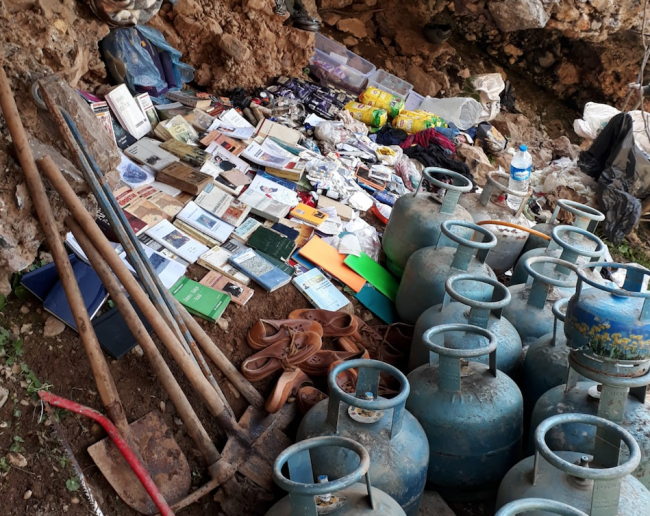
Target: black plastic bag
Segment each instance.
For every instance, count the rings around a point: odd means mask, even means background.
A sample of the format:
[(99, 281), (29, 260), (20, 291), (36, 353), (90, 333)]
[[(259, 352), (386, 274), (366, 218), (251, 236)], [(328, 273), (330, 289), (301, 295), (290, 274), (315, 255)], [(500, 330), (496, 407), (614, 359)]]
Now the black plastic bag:
[(635, 145), (632, 117), (626, 113), (621, 113), (612, 118), (588, 150), (581, 153), (578, 163), (582, 171), (591, 176), (598, 181), (601, 208), (605, 214), (604, 230), (608, 239), (616, 245), (635, 228), (642, 214), (642, 200), (650, 195), (650, 158)]

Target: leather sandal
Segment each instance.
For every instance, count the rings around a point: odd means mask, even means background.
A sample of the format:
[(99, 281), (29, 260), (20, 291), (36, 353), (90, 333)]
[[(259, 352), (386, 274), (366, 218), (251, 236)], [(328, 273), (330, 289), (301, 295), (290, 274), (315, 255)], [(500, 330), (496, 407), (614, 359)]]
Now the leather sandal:
[(318, 309), (300, 309), (292, 311), (288, 316), (288, 319), (307, 319), (318, 322), (323, 327), (323, 337), (339, 337), (348, 336), (354, 334), (358, 329), (360, 319), (345, 312), (335, 312)]
[(296, 398), (296, 403), (299, 410), (304, 415), (316, 405), (329, 397), (326, 394), (312, 386), (306, 386), (299, 389)]
[(349, 335), (341, 337), (338, 341), (340, 346), (345, 349), (354, 347), (366, 349), (370, 353), (370, 358), (377, 359), (378, 353), (383, 340), (383, 336), (368, 325), (360, 318), (354, 315), (354, 318), (357, 324), (357, 330)]
[[(336, 378), (336, 382), (337, 386), (347, 393), (352, 394), (356, 393), (356, 388), (358, 377), (358, 372), (354, 369), (348, 369), (338, 374)], [(332, 370), (332, 369), (343, 362), (341, 359), (337, 361), (332, 363), (328, 370), (329, 374)]]
[(358, 352), (351, 353), (347, 352), (328, 350), (321, 350), (316, 353), (310, 358), (303, 362), (300, 367), (306, 373), (311, 376), (323, 376), (327, 374), (332, 363), (337, 363), (357, 356)]
[(375, 328), (376, 332), (383, 334), (382, 342), (380, 346), (380, 358), (384, 361), (392, 365), (399, 367), (404, 360), (409, 355), (414, 333), (414, 326), (403, 323), (392, 323), (394, 324), (383, 326), (379, 326)]
[(245, 360), (241, 366), (241, 371), (245, 378), (251, 381), (257, 381), (267, 377), (281, 369), (290, 370), (294, 369), (307, 360), (311, 358), (321, 349), (322, 343), (321, 336), (314, 332), (303, 332), (292, 335), (254, 354)]
[(257, 350), (261, 350), (291, 336), (291, 332), (299, 333), (311, 331), (323, 336), (323, 329), (319, 323), (308, 319), (297, 319), (271, 320), (261, 319), (251, 327), (247, 335), (247, 340), (250, 347)]
[(311, 380), (300, 368), (292, 370), (286, 370), (279, 379), (272, 393), (266, 401), (265, 406), (266, 411), (271, 414), (276, 413), (284, 406), (291, 396), (295, 397), (300, 387), (306, 384), (312, 384)]

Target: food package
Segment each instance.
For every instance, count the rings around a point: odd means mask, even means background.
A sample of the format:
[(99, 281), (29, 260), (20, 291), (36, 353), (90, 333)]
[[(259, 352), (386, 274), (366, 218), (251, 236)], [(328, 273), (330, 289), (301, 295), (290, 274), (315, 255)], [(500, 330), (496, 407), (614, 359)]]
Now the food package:
[(404, 100), (401, 98), (374, 87), (368, 87), (365, 92), (361, 94), (359, 99), (362, 103), (367, 105), (381, 108), (386, 110), (390, 118), (394, 118), (402, 112), (404, 108)]
[(393, 127), (401, 129), (410, 134), (416, 133), (431, 128), (442, 127), (446, 127), (446, 122), (441, 118), (433, 114), (421, 110), (415, 111), (409, 111), (403, 110), (393, 121)]
[(387, 110), (375, 107), (352, 101), (348, 103), (345, 107), (354, 118), (372, 127), (378, 128), (386, 124), (388, 117)]

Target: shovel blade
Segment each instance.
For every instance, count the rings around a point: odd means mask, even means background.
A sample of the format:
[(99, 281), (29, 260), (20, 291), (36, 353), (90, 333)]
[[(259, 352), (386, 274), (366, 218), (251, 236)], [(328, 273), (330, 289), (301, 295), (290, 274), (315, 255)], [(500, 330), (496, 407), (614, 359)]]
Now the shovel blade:
[[(129, 425), (132, 437), (145, 463), (144, 466), (170, 506), (182, 500), (189, 492), (191, 484), (191, 471), (185, 456), (174, 439), (171, 431), (164, 422), (160, 414), (154, 411)], [(116, 492), (124, 502), (139, 513), (150, 515), (156, 514), (158, 510), (125, 460), (109, 437), (87, 448), (90, 456)]]

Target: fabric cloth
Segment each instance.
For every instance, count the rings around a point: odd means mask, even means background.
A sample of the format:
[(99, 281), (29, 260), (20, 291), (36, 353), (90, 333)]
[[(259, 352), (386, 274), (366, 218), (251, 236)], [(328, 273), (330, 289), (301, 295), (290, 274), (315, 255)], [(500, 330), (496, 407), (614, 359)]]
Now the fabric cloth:
[(472, 181), (472, 184), (475, 184), (473, 175), (467, 165), (456, 160), (452, 156), (449, 150), (442, 147), (436, 143), (432, 143), (427, 147), (418, 144), (405, 149), (404, 152), (408, 157), (419, 161), (426, 167), (431, 167), (442, 168), (459, 173)]
[(419, 145), (425, 148), (429, 147), (430, 144), (433, 143), (445, 149), (448, 149), (451, 153), (455, 153), (456, 149), (454, 144), (446, 137), (441, 134), (434, 128), (431, 128), (411, 135), (403, 142), (399, 145), (404, 149), (407, 149), (413, 145)]

